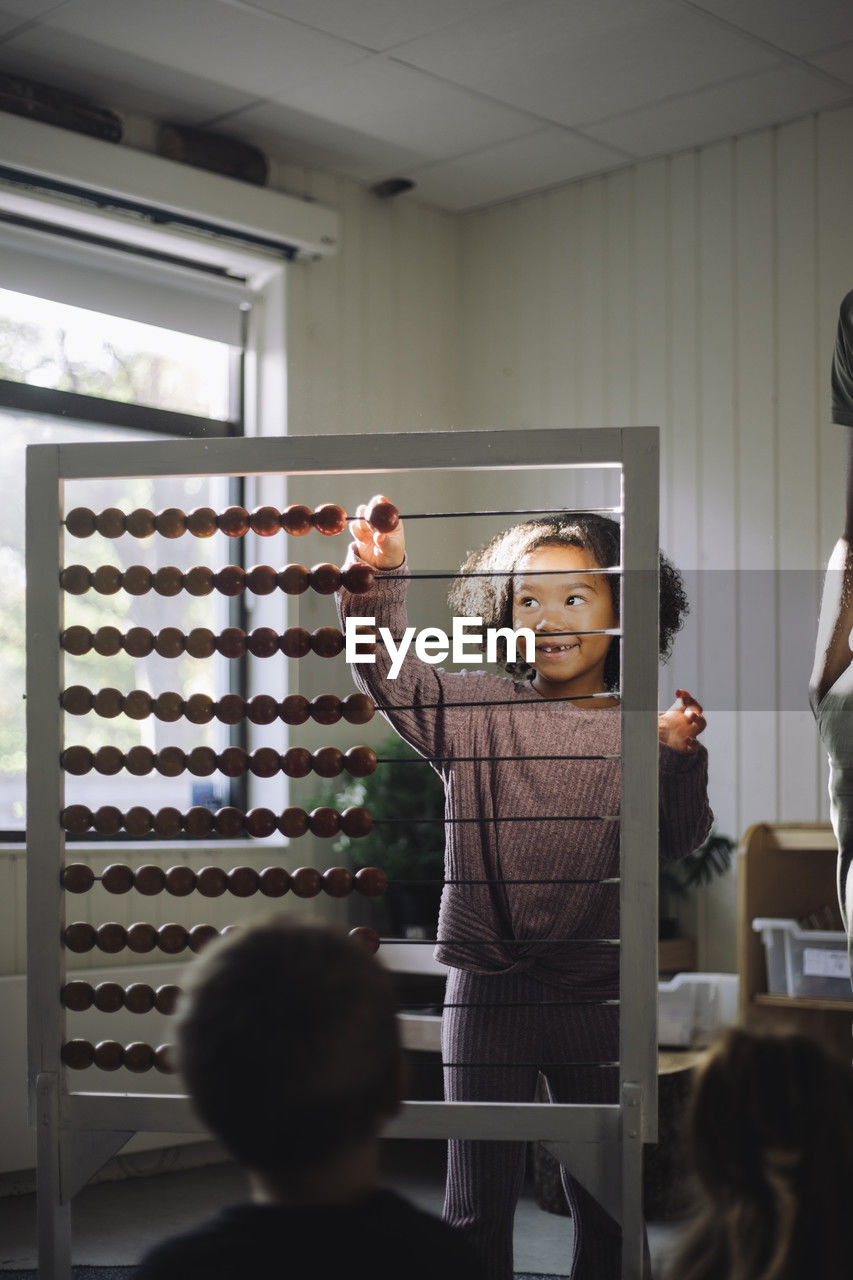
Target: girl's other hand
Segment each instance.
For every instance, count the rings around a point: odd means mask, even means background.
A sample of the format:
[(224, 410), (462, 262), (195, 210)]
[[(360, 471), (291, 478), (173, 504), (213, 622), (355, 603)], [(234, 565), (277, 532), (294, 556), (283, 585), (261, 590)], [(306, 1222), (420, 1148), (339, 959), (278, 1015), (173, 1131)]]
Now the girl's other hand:
[(697, 737), (707, 727), (701, 704), (688, 691), (681, 689), (676, 689), (677, 701), (666, 711), (659, 715), (659, 741), (668, 747), (683, 753), (695, 753), (698, 746)]
[(394, 569), (401, 566), (405, 558), (405, 536), (402, 520), (391, 533), (382, 533), (374, 529), (365, 518), (369, 507), (374, 502), (391, 502), (385, 495), (374, 495), (369, 504), (360, 504), (356, 510), (356, 515), (361, 518), (352, 521), (350, 528), (355, 548), (361, 560), (378, 569)]

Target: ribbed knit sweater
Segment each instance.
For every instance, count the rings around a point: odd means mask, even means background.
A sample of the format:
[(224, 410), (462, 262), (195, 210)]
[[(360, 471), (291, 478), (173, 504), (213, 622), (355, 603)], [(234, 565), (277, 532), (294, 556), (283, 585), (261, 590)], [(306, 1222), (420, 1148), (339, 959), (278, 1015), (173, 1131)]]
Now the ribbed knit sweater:
[[(558, 759), (569, 756), (618, 756), (620, 752), (621, 708), (588, 709), (540, 696), (529, 681), (519, 682), (484, 672), (450, 673), (417, 659), (411, 647), (396, 679), (387, 678), (391, 659), (381, 642), (376, 645), (375, 664), (352, 665), (354, 682), (386, 709), (385, 716), (400, 736), (433, 763), (445, 783), (446, 855), (436, 957), (447, 965), (482, 973), (524, 971), (574, 992), (603, 997), (618, 983), (618, 948), (589, 940), (619, 938), (619, 885), (570, 883), (579, 880), (599, 881), (619, 875), (619, 822), (620, 790), (620, 760)], [(665, 862), (685, 856), (703, 842), (713, 818), (707, 799), (707, 753), (701, 744), (695, 753), (682, 753), (660, 745), (660, 856)], [(398, 638), (406, 629), (406, 581), (377, 572), (374, 588), (362, 596), (339, 591), (338, 609), (342, 624), (348, 616), (373, 617)], [(405, 564), (391, 574), (406, 574)]]

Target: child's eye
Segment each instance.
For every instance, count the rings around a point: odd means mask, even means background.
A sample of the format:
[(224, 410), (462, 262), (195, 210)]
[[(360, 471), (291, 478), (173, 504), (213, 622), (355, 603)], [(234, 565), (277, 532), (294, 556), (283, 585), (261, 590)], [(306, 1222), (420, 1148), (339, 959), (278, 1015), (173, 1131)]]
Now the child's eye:
[(528, 597), (523, 597), (518, 600), (519, 606), (524, 607), (532, 606), (536, 605), (537, 601), (532, 597), (526, 596)]

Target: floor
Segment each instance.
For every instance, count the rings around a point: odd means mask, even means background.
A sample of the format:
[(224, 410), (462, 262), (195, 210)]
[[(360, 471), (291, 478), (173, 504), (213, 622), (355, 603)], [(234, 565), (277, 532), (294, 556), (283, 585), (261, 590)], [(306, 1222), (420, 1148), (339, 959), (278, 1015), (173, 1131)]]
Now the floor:
[[(246, 1197), (245, 1181), (238, 1167), (230, 1163), (216, 1163), (185, 1169), (98, 1183), (86, 1187), (73, 1203), (73, 1262), (97, 1266), (133, 1264), (153, 1242), (207, 1216), (219, 1206)], [(566, 1275), (571, 1245), (571, 1220), (540, 1210), (529, 1185), (518, 1208), (515, 1226), (515, 1271), (537, 1275)], [(408, 1141), (385, 1142), (383, 1156), (386, 1183), (426, 1209), (440, 1214), (443, 1196), (444, 1162), (443, 1144)], [(0, 1271), (36, 1267), (35, 1200), (33, 1195), (0, 1197)], [(654, 1280), (659, 1280), (678, 1230), (669, 1224), (651, 1224), (649, 1230)]]

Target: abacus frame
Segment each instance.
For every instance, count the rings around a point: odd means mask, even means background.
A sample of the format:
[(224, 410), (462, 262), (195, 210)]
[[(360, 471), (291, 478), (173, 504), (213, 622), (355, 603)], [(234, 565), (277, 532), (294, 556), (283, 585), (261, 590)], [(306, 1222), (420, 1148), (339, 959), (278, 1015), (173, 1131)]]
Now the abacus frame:
[(58, 997), (64, 978), (64, 893), (59, 881), (66, 843), (57, 818), (63, 804), (61, 688), (63, 658), (58, 642), (64, 608), (58, 578), (61, 566), (64, 481), (79, 479), (192, 475), (197, 476), (393, 474), (434, 469), (473, 471), (619, 466), (622, 480), (622, 776), (620, 858), (620, 1082), (618, 1104), (408, 1102), (386, 1132), (391, 1137), (506, 1139), (544, 1142), (623, 1224), (623, 1280), (639, 1280), (643, 1268), (642, 1144), (657, 1137), (657, 931), (658, 765), (657, 727), (658, 623), (657, 613), (659, 472), (657, 426), (586, 430), (537, 429), (523, 432), (450, 432), (30, 446), (27, 451), (27, 766), (28, 810), (28, 1066), (31, 1120), (37, 1131), (38, 1234), (40, 1274), (62, 1280), (70, 1278), (70, 1200), (80, 1188), (136, 1132), (205, 1133), (185, 1095), (78, 1091), (70, 1088), (60, 1056), (66, 1015)]

